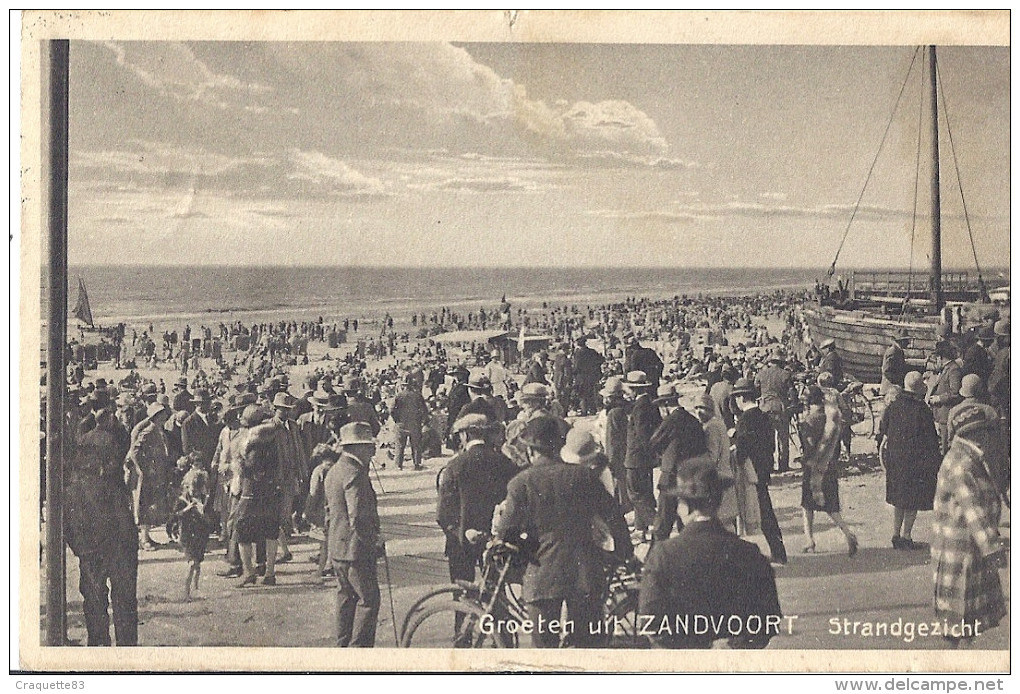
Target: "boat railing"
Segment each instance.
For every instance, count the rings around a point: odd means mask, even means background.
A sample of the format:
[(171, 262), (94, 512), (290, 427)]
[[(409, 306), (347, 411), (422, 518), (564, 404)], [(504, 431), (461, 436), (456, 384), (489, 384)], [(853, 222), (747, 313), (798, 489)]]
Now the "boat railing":
[[(902, 271), (854, 271), (851, 276), (851, 285), (854, 298), (864, 298), (864, 296), (876, 296), (922, 298), (928, 295), (931, 289), (931, 281), (928, 273), (914, 273)], [(944, 292), (957, 294), (978, 291), (977, 283), (972, 281), (969, 273), (965, 271), (948, 271), (942, 273), (942, 287)]]

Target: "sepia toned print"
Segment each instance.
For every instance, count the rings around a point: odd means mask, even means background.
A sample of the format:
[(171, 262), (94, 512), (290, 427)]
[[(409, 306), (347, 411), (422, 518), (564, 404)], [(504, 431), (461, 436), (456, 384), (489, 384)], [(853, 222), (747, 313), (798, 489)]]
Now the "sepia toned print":
[[(1009, 49), (1000, 13), (342, 13), (26, 15), (23, 53), (25, 161), (22, 249), (22, 432), (39, 430), (40, 447), (22, 442), (23, 538), (21, 565), (21, 648), (26, 669), (773, 671), (1001, 671), (1008, 668), (1010, 495)], [(147, 18), (161, 31), (142, 36), (128, 18)], [(937, 19), (957, 21), (957, 35), (928, 26)]]

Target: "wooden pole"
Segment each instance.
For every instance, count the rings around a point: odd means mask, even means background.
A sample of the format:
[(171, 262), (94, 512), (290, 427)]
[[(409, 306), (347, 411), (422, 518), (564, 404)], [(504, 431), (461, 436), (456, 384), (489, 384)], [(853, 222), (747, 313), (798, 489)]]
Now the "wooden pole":
[(67, 237), (69, 40), (51, 40), (47, 44), (49, 101), (46, 122), (49, 148), (46, 166), (48, 173), (48, 276), (46, 373), (47, 379), (46, 463), (46, 603), (47, 613), (45, 641), (47, 646), (63, 646), (66, 642), (65, 551), (63, 532), (63, 500), (65, 447), (64, 434), (66, 383), (65, 353), (67, 314)]
[(942, 283), (942, 267), (940, 211), (940, 181), (937, 76), (936, 49), (933, 44), (929, 47), (930, 59), (930, 72), (932, 131), (932, 173), (931, 188), (932, 240), (931, 263), (931, 282), (932, 300), (935, 313), (940, 313), (945, 304)]

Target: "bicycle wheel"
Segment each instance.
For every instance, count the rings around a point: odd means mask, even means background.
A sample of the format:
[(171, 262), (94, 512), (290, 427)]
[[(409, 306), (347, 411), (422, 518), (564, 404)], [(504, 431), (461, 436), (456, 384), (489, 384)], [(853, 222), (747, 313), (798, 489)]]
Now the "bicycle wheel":
[(505, 628), (506, 624), (500, 624), (498, 620), (490, 620), (484, 609), (475, 603), (450, 600), (426, 606), (410, 623), (403, 636), (401, 647), (408, 648), (511, 648), (511, 642), (507, 634), (499, 633), (499, 627)]
[(647, 637), (640, 634), (638, 617), (639, 609), (639, 592), (636, 588), (611, 596), (606, 621), (610, 635), (607, 647), (617, 649), (633, 649), (650, 648), (650, 643)]
[(411, 606), (407, 612), (400, 627), (400, 641), (402, 642), (412, 620), (424, 610), (430, 602), (434, 602), (438, 599), (444, 603), (449, 601), (451, 596), (459, 596), (465, 592), (464, 587), (454, 584), (448, 584), (432, 587)]
[(872, 437), (875, 432), (874, 414), (872, 406), (869, 400), (862, 394), (856, 394), (850, 402), (850, 407), (852, 415), (851, 424), (851, 430), (854, 436), (868, 438)]

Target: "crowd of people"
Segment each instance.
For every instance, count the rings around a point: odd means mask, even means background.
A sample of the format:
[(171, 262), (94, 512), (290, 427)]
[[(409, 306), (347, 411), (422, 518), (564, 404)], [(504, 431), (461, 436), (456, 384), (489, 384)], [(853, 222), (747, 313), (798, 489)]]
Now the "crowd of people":
[[(626, 562), (639, 544), (650, 546), (642, 572), (641, 612), (661, 619), (694, 614), (756, 616), (771, 623), (780, 616), (774, 572), (789, 560), (770, 490), (773, 475), (791, 471), (791, 420), (798, 420), (805, 553), (815, 552), (814, 516), (825, 512), (842, 533), (852, 558), (859, 542), (840, 512), (839, 477), (851, 443), (842, 363), (831, 341), (812, 347), (798, 309), (802, 296), (779, 292), (747, 297), (679, 297), (658, 301), (635, 299), (594, 307), (499, 308), (458, 315), (446, 309), (410, 319), (422, 336), (400, 333), (387, 314), (372, 355), (362, 343), (310, 365), (301, 340), (339, 341), (332, 335), (357, 325), (319, 321), (200, 329), (202, 341), (246, 339), (229, 364), (220, 354), (215, 371), (193, 370), (168, 386), (133, 368), (118, 383), (69, 377), (73, 406), (67, 411), (66, 537), (79, 562), (89, 645), (109, 645), (108, 603), (112, 600), (117, 645), (137, 644), (136, 582), (139, 553), (159, 547), (151, 531), (162, 526), (186, 557), (185, 596), (197, 588), (210, 539), (223, 547), (226, 563), (219, 575), (237, 579), (238, 588), (276, 584), (276, 565), (293, 560), (288, 538), (311, 527), (322, 528), (318, 570), (338, 582), (337, 646), (373, 647), (381, 596), (375, 562), (386, 552), (370, 472), (372, 466), (421, 469), (425, 458), (452, 455), (439, 474), (436, 519), (444, 533), (451, 580), (473, 580), (486, 538), (530, 539), (535, 558), (523, 576), (523, 597), (535, 622), (567, 612), (579, 624), (600, 620), (607, 554)], [(930, 549), (912, 539), (918, 511), (932, 511), (936, 614), (989, 628), (1004, 616), (997, 570), (1004, 554), (998, 539), (999, 502), (1008, 503), (1009, 330), (1007, 318), (938, 343), (928, 375), (909, 370), (902, 354), (906, 335), (890, 346), (883, 364), (884, 411), (878, 433), (888, 504), (893, 507), (893, 550)], [(432, 338), (444, 327), (512, 327), (513, 321), (551, 336), (549, 348), (511, 367), (500, 351), (470, 350), (460, 357)], [(734, 647), (764, 647), (773, 633), (719, 631), (695, 637), (671, 632), (652, 639), (662, 647), (695, 648), (724, 637)], [(568, 642), (580, 647), (601, 645), (598, 635), (580, 627)], [(533, 647), (561, 646), (553, 633), (534, 633)], [(769, 556), (741, 536), (763, 533)], [(290, 372), (300, 364), (307, 375), (291, 381)]]

